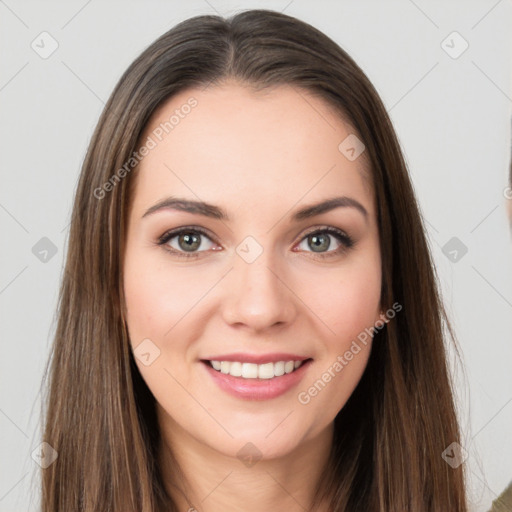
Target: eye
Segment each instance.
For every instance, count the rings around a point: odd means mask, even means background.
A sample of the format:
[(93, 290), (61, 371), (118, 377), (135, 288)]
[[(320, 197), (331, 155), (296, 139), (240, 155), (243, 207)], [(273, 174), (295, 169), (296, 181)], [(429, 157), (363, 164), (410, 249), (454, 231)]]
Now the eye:
[[(354, 243), (351, 237), (350, 237), (340, 229), (326, 226), (309, 233), (301, 242), (301, 245), (305, 243), (309, 246), (313, 248), (312, 252), (319, 258), (326, 258), (336, 256), (341, 254), (353, 247)], [(335, 250), (328, 251), (332, 244), (331, 241), (332, 238), (336, 239), (338, 246)]]
[[(192, 258), (200, 257), (200, 253), (209, 250), (216, 250), (209, 234), (201, 228), (195, 227), (183, 227), (178, 229), (169, 231), (163, 234), (158, 240), (157, 244), (164, 247), (164, 249), (179, 257)], [(313, 251), (305, 251), (314, 253), (317, 258), (326, 258), (339, 255), (347, 251), (354, 245), (354, 241), (345, 233), (341, 230), (337, 228), (327, 226), (308, 233), (301, 241), (301, 245), (305, 243), (312, 247)], [(333, 238), (337, 241), (338, 247), (334, 250), (327, 250), (331, 247)], [(202, 239), (204, 237), (213, 245), (204, 244)]]
[(202, 229), (195, 227), (185, 227), (172, 231), (168, 231), (158, 239), (158, 245), (165, 246), (165, 249), (180, 257), (191, 258), (198, 257), (200, 253), (212, 248), (210, 247), (206, 247), (202, 240), (202, 237), (206, 238), (211, 241), (209, 235)]

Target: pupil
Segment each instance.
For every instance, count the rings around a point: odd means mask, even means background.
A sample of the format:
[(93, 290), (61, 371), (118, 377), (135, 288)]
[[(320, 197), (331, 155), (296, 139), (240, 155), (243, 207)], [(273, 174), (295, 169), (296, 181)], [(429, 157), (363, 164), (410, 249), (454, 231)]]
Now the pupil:
[[(312, 247), (316, 252), (321, 252), (321, 249), (329, 249), (330, 241), (327, 235), (313, 235), (309, 237), (312, 244)], [(317, 249), (320, 249), (320, 251), (317, 251)], [(322, 244), (322, 240), (323, 238), (323, 242)]]
[[(199, 238), (197, 235), (191, 234), (185, 234), (180, 237), (180, 246), (186, 250), (193, 249), (191, 250), (196, 249), (199, 247), (200, 243)], [(185, 244), (183, 247), (181, 244), (182, 240), (183, 242), (184, 240)]]

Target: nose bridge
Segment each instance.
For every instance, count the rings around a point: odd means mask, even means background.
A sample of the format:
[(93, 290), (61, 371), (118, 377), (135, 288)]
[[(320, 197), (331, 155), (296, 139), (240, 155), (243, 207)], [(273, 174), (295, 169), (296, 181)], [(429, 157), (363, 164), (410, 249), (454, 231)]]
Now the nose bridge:
[(236, 253), (228, 287), (228, 296), (225, 302), (225, 320), (230, 323), (242, 323), (255, 329), (263, 329), (278, 323), (285, 323), (291, 320), (295, 309), (292, 297), (280, 274), (283, 267), (274, 256), (274, 252), (271, 247), (264, 248), (254, 237), (248, 237), (236, 247)]

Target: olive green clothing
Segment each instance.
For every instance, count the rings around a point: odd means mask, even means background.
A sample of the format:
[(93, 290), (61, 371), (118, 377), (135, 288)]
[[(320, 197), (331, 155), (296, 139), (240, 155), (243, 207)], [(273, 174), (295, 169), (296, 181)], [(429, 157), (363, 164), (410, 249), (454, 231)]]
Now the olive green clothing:
[(494, 500), (492, 504), (492, 508), (488, 512), (512, 512), (512, 481), (499, 497)]

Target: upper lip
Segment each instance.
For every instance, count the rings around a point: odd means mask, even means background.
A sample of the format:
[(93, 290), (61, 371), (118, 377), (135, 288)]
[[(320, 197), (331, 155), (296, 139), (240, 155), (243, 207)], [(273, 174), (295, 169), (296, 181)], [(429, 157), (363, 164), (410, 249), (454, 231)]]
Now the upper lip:
[(228, 354), (218, 355), (202, 359), (206, 361), (224, 361), (248, 363), (259, 364), (273, 363), (281, 361), (304, 361), (311, 358), (295, 354), (287, 353), (250, 354), (246, 353), (232, 353)]

